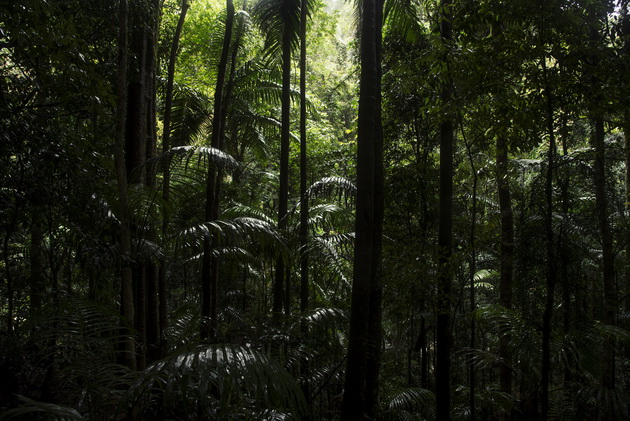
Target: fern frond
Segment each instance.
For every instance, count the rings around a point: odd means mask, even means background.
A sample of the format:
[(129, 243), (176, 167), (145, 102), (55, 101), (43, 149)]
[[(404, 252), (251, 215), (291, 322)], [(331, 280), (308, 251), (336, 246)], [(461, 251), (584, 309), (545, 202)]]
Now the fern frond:
[(79, 421), (84, 419), (75, 409), (50, 403), (35, 401), (24, 396), (18, 395), (17, 397), (22, 403), (19, 407), (10, 409), (0, 414), (0, 420), (4, 421), (18, 418), (22, 419), (43, 416), (57, 420)]

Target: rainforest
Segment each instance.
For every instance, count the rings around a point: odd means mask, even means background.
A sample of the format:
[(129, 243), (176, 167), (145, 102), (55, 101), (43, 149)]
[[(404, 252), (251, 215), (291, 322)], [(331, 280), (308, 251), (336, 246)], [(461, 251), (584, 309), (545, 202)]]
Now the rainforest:
[(630, 421), (630, 1), (619, 0), (0, 0), (0, 420), (31, 420), (576, 421)]

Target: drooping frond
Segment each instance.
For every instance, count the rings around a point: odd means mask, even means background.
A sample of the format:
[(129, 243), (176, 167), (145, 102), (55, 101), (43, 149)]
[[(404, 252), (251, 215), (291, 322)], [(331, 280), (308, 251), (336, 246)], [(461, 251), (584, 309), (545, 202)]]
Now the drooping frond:
[(206, 162), (210, 162), (214, 165), (221, 166), (229, 170), (234, 170), (239, 168), (238, 162), (230, 155), (216, 148), (205, 146), (180, 146), (172, 148), (166, 155), (175, 156), (181, 156), (185, 161), (187, 165), (192, 158), (196, 156)]
[(21, 395), (17, 395), (18, 400), (22, 402), (20, 406), (6, 411), (0, 414), (0, 420), (5, 421), (16, 419), (52, 419), (57, 420), (80, 421), (84, 420), (83, 416), (75, 409), (50, 403), (42, 402), (33, 400)]
[[(298, 36), (300, 21), (301, 0), (259, 0), (255, 4), (252, 10), (253, 19), (266, 35), (267, 39), (265, 45), (265, 49), (269, 57), (280, 57), (279, 53), (283, 45), (283, 37), (285, 28), (289, 30), (291, 49), (297, 49), (299, 40)], [(312, 2), (309, 2), (306, 9), (311, 10), (311, 6)]]
[(313, 329), (317, 330), (319, 328), (327, 329), (328, 328), (346, 328), (347, 324), (349, 321), (347, 313), (341, 309), (329, 307), (321, 307), (309, 311), (301, 315), (296, 322), (292, 324), (291, 329), (297, 332), (302, 328), (304, 322)]
[(435, 394), (427, 389), (419, 388), (408, 388), (390, 393), (383, 397), (383, 400), (388, 403), (386, 408), (390, 411), (406, 411), (413, 412), (418, 410), (418, 408), (427, 408), (431, 406), (435, 399)]
[(222, 217), (226, 219), (231, 219), (239, 217), (251, 217), (256, 218), (265, 222), (270, 225), (275, 224), (275, 220), (264, 212), (263, 210), (249, 206), (240, 203), (236, 203), (231, 206), (222, 212)]
[(306, 194), (310, 197), (318, 197), (323, 196), (330, 197), (334, 195), (338, 196), (339, 200), (345, 199), (346, 204), (353, 202), (356, 195), (356, 185), (346, 178), (335, 176), (330, 177), (325, 177), (312, 184), (307, 190)]
[[(211, 99), (200, 92), (184, 85), (174, 83), (173, 97), (173, 101), (171, 110), (170, 137), (172, 145), (177, 146), (189, 145), (192, 139), (201, 133), (209, 122), (209, 117), (211, 113), (212, 105)], [(158, 88), (162, 90), (166, 90), (166, 79), (162, 78), (158, 78)]]
[(190, 418), (225, 419), (251, 419), (265, 410), (274, 410), (298, 416), (305, 411), (306, 402), (297, 383), (282, 366), (258, 351), (242, 346), (226, 344), (202, 346), (174, 355), (147, 368), (139, 377), (130, 394), (130, 403), (145, 416), (156, 416), (165, 418), (183, 412)]
[(206, 222), (190, 226), (177, 234), (176, 238), (180, 239), (190, 245), (199, 246), (204, 237), (210, 238), (214, 247), (220, 246), (251, 245), (266, 251), (270, 253), (279, 255), (287, 253), (285, 242), (283, 238), (273, 226), (266, 222), (255, 218), (245, 217), (241, 217), (231, 220), (218, 220)]
[(422, 31), (421, 21), (420, 16), (421, 6), (416, 0), (387, 0), (384, 5), (384, 19), (386, 26), (386, 31), (390, 31), (398, 33), (409, 42), (414, 43)]

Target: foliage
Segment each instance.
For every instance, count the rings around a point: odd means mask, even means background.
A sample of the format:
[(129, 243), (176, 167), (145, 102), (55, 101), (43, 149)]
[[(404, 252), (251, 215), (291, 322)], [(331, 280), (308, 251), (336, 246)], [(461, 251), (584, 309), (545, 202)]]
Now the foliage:
[[(221, 150), (210, 147), (212, 106), (226, 15), (222, 1), (190, 0), (175, 68), (169, 150), (162, 151), (168, 58), (182, 1), (134, 2), (130, 23), (140, 25), (139, 13), (161, 4), (157, 39), (142, 41), (131, 27), (129, 68), (141, 62), (139, 42), (155, 53), (155, 92), (148, 92), (147, 160), (141, 167), (149, 183), (129, 185), (133, 248), (121, 254), (121, 219), (113, 160), (113, 138), (119, 2), (88, 0), (20, 0), (0, 3), (0, 379), (1, 419), (338, 419), (343, 391), (355, 235), (358, 77), (355, 4), (340, 1), (310, 2), (307, 41), (307, 193), (298, 195), (299, 153), (291, 133), (289, 204), (286, 229), (277, 228), (282, 78), (278, 59), (285, 25), (290, 26), (292, 48), (298, 47), (299, 1), (237, 2), (225, 93), (229, 91)], [(628, 167), (630, 13), (628, 2), (453, 0), (453, 39), (446, 47), (438, 35), (438, 1), (387, 0), (384, 6), (382, 97), (386, 207), (383, 240), (383, 305), (380, 409), (383, 420), (435, 420), (435, 324), (440, 123), (446, 111), (455, 120), (453, 218), (452, 420), (475, 419), (497, 420), (509, 413), (516, 419), (540, 418), (545, 302), (550, 297), (548, 420), (627, 419), (630, 384), (630, 307)], [(612, 308), (606, 304), (602, 262), (604, 251), (594, 177), (598, 152), (592, 141), (598, 117), (604, 122), (604, 198), (613, 247), (615, 283)], [(204, 239), (209, 239), (217, 267), (217, 343), (201, 342), (200, 329), (211, 321), (201, 317), (201, 256)], [(512, 306), (502, 306), (502, 206), (497, 183), (509, 188), (514, 222)], [(218, 219), (208, 222), (203, 215), (209, 165), (223, 170)], [(284, 314), (271, 316), (274, 268), (278, 257), (288, 264)], [(135, 316), (127, 324), (121, 314), (121, 267), (133, 268)], [(308, 256), (310, 308), (300, 311), (299, 283), (302, 256)], [(125, 365), (120, 343), (131, 340), (138, 356), (147, 355), (146, 366), (134, 371)], [(307, 248), (300, 248), (298, 208), (306, 200), (309, 206)], [(614, 350), (614, 386), (606, 387), (603, 355), (611, 344)], [(509, 160), (503, 169), (497, 161), (497, 139), (504, 140)], [(453, 88), (453, 102), (441, 106), (440, 89), (447, 80)], [(503, 389), (499, 373), (506, 364), (512, 376), (510, 392)], [(290, 100), (297, 106), (300, 96), (293, 79)], [(144, 324), (158, 329), (156, 344)], [(290, 122), (299, 119), (294, 105)]]

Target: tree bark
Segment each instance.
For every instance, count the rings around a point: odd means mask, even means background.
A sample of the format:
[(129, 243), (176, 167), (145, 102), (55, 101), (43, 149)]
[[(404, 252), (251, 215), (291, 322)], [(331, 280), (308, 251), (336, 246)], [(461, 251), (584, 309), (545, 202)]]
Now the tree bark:
[(121, 313), (126, 324), (122, 327), (122, 342), (121, 347), (125, 363), (132, 370), (136, 369), (135, 347), (131, 332), (133, 328), (134, 310), (131, 259), (131, 226), (127, 187), (127, 173), (125, 163), (125, 126), (127, 86), (127, 67), (128, 7), (127, 0), (121, 0), (119, 11), (119, 29), (117, 75), (116, 94), (117, 92), (114, 156), (118, 193), (120, 229), (121, 303)]
[[(604, 88), (599, 73), (600, 59), (598, 50), (603, 43), (602, 36), (602, 20), (606, 19), (605, 11), (600, 3), (592, 3), (587, 9), (589, 28), (589, 49), (586, 62), (591, 91), (590, 104), (590, 115), (592, 126), (590, 145), (594, 152), (593, 177), (595, 196), (595, 209), (602, 245), (602, 272), (604, 296), (604, 311), (603, 322), (608, 325), (614, 325), (616, 321), (617, 301), (617, 294), (615, 280), (613, 241), (608, 212), (608, 200), (606, 196), (606, 157), (604, 119), (604, 108), (605, 100), (602, 94)], [(615, 356), (614, 352), (615, 344), (614, 339), (608, 337), (604, 342), (601, 364), (601, 386), (605, 393), (610, 393), (615, 387)], [(615, 409), (611, 399), (605, 399), (606, 403), (599, 409), (599, 420), (616, 419)]]
[[(300, 310), (303, 315), (309, 307), (309, 258), (307, 249), (308, 239), (309, 199), (307, 195), (307, 130), (306, 87), (307, 25), (307, 0), (301, 0), (300, 8), (300, 60), (299, 64), (300, 70), (300, 199), (300, 247), (299, 251), (300, 257)], [(308, 379), (309, 373), (309, 363), (308, 358), (302, 358), (300, 362), (300, 373), (302, 378)], [(302, 391), (307, 402), (310, 402), (310, 382), (307, 380), (302, 382)], [(301, 327), (301, 334), (306, 339), (308, 335), (308, 324), (304, 321)], [(309, 405), (309, 412), (303, 421), (309, 421), (313, 415)]]
[[(291, 62), (291, 29), (289, 23), (285, 20), (283, 26), (282, 51), (282, 65), (281, 124), (280, 177), (279, 196), (278, 227), (280, 231), (284, 231), (287, 226), (288, 200), (289, 174), (290, 132), (290, 116)], [(289, 287), (286, 292), (284, 288), (290, 286), (290, 280), (287, 276), (286, 262), (284, 262), (282, 258), (278, 258), (275, 273), (275, 280), (273, 286), (273, 304), (272, 311), (277, 319), (282, 312), (282, 307), (288, 315), (290, 311), (290, 304), (285, 293), (289, 294)]]
[[(165, 96), (165, 105), (163, 123), (162, 154), (167, 154), (171, 147), (170, 137), (171, 135), (171, 126), (173, 99), (174, 75), (179, 46), (179, 42), (189, 5), (187, 0), (182, 0), (181, 10), (171, 45), (167, 70), (167, 84)], [(158, 284), (159, 305), (160, 337), (160, 356), (164, 355), (166, 351), (166, 344), (163, 338), (163, 333), (168, 326), (168, 303), (167, 290), (168, 292), (167, 267), (166, 262), (161, 261)], [(162, 195), (163, 199), (167, 204), (170, 200), (170, 181), (171, 177), (170, 166), (170, 159), (167, 159), (162, 168), (163, 178), (162, 189)], [(162, 238), (166, 237), (170, 223), (170, 217), (168, 212), (164, 213), (162, 228)]]
[(541, 60), (545, 87), (547, 133), (549, 142), (545, 183), (545, 192), (546, 210), (544, 219), (545, 225), (547, 263), (546, 286), (546, 294), (545, 305), (543, 314), (542, 339), (541, 384), (541, 420), (546, 421), (548, 417), (549, 407), (549, 387), (551, 371), (551, 324), (553, 313), (555, 290), (557, 279), (557, 274), (555, 246), (555, 239), (553, 227), (553, 179), (556, 150), (556, 144), (554, 126), (554, 119), (553, 98), (546, 65), (547, 58), (544, 54)]
[[(500, 268), (499, 291), (499, 304), (508, 310), (512, 308), (513, 252), (514, 248), (514, 227), (511, 197), (509, 186), (508, 163), (508, 150), (504, 135), (499, 135), (496, 140), (496, 172), (501, 220)], [(510, 335), (506, 334), (500, 337), (499, 356), (502, 362), (499, 367), (499, 380), (501, 391), (509, 395), (512, 393), (512, 382), (511, 359), (509, 352)], [(506, 421), (510, 419), (510, 413), (505, 411), (500, 414), (500, 421)]]
[[(201, 339), (215, 342), (218, 338), (218, 262), (212, 255), (212, 248), (211, 237), (204, 238), (202, 263), (201, 283), (202, 287), (202, 295), (201, 316), (207, 320), (201, 324)], [(211, 147), (221, 149), (222, 118), (224, 95), (224, 90), (234, 18), (234, 6), (232, 0), (226, 0), (226, 24), (221, 54), (218, 69), (214, 101), (213, 127), (211, 137)], [(208, 165), (208, 171), (206, 181), (206, 197), (205, 218), (207, 222), (217, 220), (219, 211), (219, 195), (221, 180), (221, 170), (211, 163), (209, 158)]]
[(342, 421), (360, 420), (366, 418), (366, 377), (370, 299), (375, 267), (374, 241), (376, 232), (375, 221), (378, 217), (375, 213), (376, 139), (379, 133), (380, 103), (379, 84), (378, 41), (380, 24), (377, 23), (379, 1), (365, 0), (362, 2), (360, 46), (360, 62), (361, 66), (359, 104), (357, 150), (357, 198), (355, 232), (355, 244), (351, 306), (351, 316), (344, 391), (341, 417)]
[(382, 71), (381, 67), (382, 31), (383, 12), (384, 0), (376, 0), (375, 9), (375, 44), (377, 72), (377, 98), (376, 135), (374, 139), (374, 188), (373, 192), (374, 202), (373, 215), (372, 268), (369, 291), (369, 304), (366, 375), (366, 414), (369, 419), (377, 419), (380, 411), (379, 402), (379, 380), (382, 340), (382, 297), (383, 293), (382, 276), (382, 246), (384, 211), (384, 177), (383, 154), (383, 131), (381, 113), (381, 83)]
[(29, 279), (30, 287), (30, 301), (29, 309), (32, 316), (40, 310), (42, 305), (44, 292), (46, 288), (45, 284), (42, 252), (43, 244), (43, 224), (41, 210), (35, 209), (31, 225), (31, 234), (29, 247), (30, 269)]
[[(451, 103), (452, 93), (449, 78), (446, 74), (441, 89), (441, 101), (445, 116), (441, 122), (440, 129), (439, 204), (438, 235), (438, 264), (436, 318), (436, 365), (435, 369), (436, 389), (436, 420), (441, 421), (450, 421), (450, 408), (451, 404), (450, 393), (451, 341), (452, 275), (452, 218), (454, 133), (452, 120), (447, 110)], [(450, 10), (451, 0), (443, 0), (440, 5), (440, 34), (446, 50), (450, 49), (450, 44), (452, 40), (452, 31)], [(449, 59), (446, 51), (442, 60), (447, 64)]]

